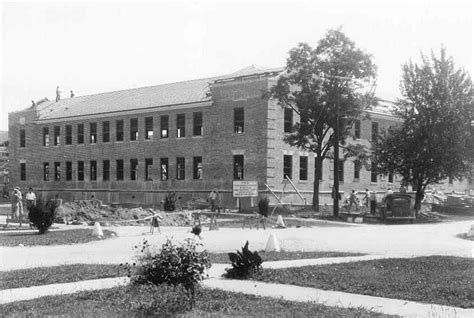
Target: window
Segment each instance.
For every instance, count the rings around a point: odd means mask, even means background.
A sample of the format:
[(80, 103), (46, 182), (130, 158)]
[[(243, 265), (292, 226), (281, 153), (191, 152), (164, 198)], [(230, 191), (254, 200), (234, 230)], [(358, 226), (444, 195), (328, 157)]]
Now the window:
[(66, 145), (71, 145), (72, 143), (72, 125), (66, 125), (65, 130), (66, 128), (66, 132), (65, 141)]
[(168, 180), (168, 158), (161, 158), (160, 161), (160, 166), (161, 180), (163, 181)]
[(102, 140), (105, 144), (106, 143), (110, 141), (110, 125), (109, 121), (104, 121), (102, 124)]
[(54, 137), (53, 142), (54, 146), (56, 146), (60, 145), (60, 128), (59, 126), (55, 126), (54, 129)]
[(375, 171), (376, 170), (376, 166), (375, 162), (372, 162), (371, 165), (371, 182), (372, 182), (376, 183), (377, 181), (377, 175)]
[(300, 170), (299, 177), (300, 175), (300, 180), (308, 180), (308, 157), (306, 156), (300, 156)]
[(78, 131), (77, 132), (77, 143), (80, 144), (84, 144), (84, 124), (78, 124), (77, 127)]
[(60, 181), (60, 173), (61, 175), (60, 166), (60, 162), (54, 162), (54, 180), (56, 181)]
[(176, 179), (179, 180), (184, 180), (185, 178), (185, 158), (183, 157), (178, 157), (176, 160)]
[(360, 175), (361, 163), (359, 160), (355, 160), (354, 163), (354, 180), (358, 180), (360, 179)]
[(185, 114), (177, 114), (176, 119), (176, 136), (177, 138), (181, 138), (185, 137)]
[(202, 157), (193, 157), (193, 179), (202, 179)]
[(389, 183), (393, 183), (393, 172), (389, 172), (388, 177), (388, 181)]
[(235, 108), (234, 111), (234, 133), (239, 134), (245, 133), (244, 132), (244, 108)]
[(145, 120), (145, 139), (149, 140), (153, 138), (153, 117), (146, 117)]
[(66, 164), (66, 181), (71, 181), (72, 179), (72, 163), (71, 161), (67, 161)]
[(90, 180), (92, 181), (96, 181), (97, 179), (97, 161), (90, 161)]
[(287, 176), (290, 179), (292, 179), (292, 156), (290, 155), (284, 155), (283, 162), (283, 177), (285, 180)]
[(161, 138), (168, 138), (169, 132), (169, 116), (165, 115), (167, 116), (161, 116), (160, 118), (161, 134)]
[(116, 160), (116, 177), (117, 181), (122, 181), (124, 178), (124, 167), (123, 160), (119, 159), (120, 160)]
[(78, 161), (77, 176), (77, 180), (79, 181), (83, 181), (84, 179), (84, 161)]
[(26, 165), (25, 163), (21, 163), (20, 166), (20, 180), (22, 181), (26, 181)]
[(196, 136), (202, 136), (203, 132), (202, 112), (196, 112), (194, 113), (193, 114), (193, 135)]
[(131, 159), (130, 162), (130, 180), (137, 180), (138, 176), (138, 172), (137, 170), (138, 164), (138, 160), (136, 159)]
[(153, 159), (151, 158), (146, 158), (145, 161), (145, 180), (147, 181), (151, 181), (153, 180), (152, 175)]
[(377, 140), (378, 132), (378, 122), (372, 122), (372, 142), (375, 142)]
[(97, 143), (97, 123), (90, 123), (90, 143), (93, 144)]
[(354, 135), (356, 139), (360, 139), (361, 127), (361, 122), (360, 120), (356, 120), (355, 122), (354, 131)]
[(131, 141), (135, 141), (138, 140), (138, 120), (137, 118), (134, 118), (130, 119), (130, 139)]
[(245, 179), (244, 178), (244, 156), (242, 155), (234, 155), (233, 162), (234, 160), (234, 179), (239, 180)]
[(47, 127), (43, 127), (43, 146), (49, 146), (49, 128)]
[(116, 123), (116, 141), (123, 141), (124, 137), (124, 124), (123, 120), (117, 120)]
[(289, 108), (285, 108), (284, 111), (284, 132), (287, 133), (291, 133), (293, 129), (293, 109)]
[(108, 160), (103, 160), (102, 176), (102, 180), (105, 181), (109, 181), (110, 179), (110, 161)]
[(24, 129), (20, 129), (20, 147), (24, 148), (26, 145), (26, 131)]
[(339, 160), (338, 166), (339, 182), (342, 183), (344, 182), (344, 160)]
[(45, 181), (49, 181), (49, 164), (48, 162), (44, 162), (43, 165), (43, 180)]

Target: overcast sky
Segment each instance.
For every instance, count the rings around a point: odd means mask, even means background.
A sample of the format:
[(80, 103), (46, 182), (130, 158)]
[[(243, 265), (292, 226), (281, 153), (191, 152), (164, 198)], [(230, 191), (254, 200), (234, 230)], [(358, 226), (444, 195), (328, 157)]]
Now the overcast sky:
[(432, 48), (438, 54), (441, 45), (445, 45), (448, 54), (454, 57), (456, 64), (473, 74), (473, 5), (468, 1), (417, 1), (397, 2), (375, 1), (371, 2), (341, 1), (262, 1), (182, 1), (133, 2), (119, 3), (104, 1), (96, 3), (74, 2), (40, 2), (24, 3), (2, 2), (1, 27), (1, 58), (2, 66), (0, 130), (8, 130), (8, 113), (30, 107), (31, 101), (47, 97), (54, 100), (58, 84), (65, 98), (72, 89), (77, 96), (226, 74), (254, 64), (267, 67), (284, 66), (289, 50), (302, 41), (314, 46), (329, 28), (343, 27), (343, 31), (360, 47), (372, 54), (378, 67), (377, 95), (382, 98), (392, 100), (399, 96), (401, 65), (411, 59), (419, 62), (420, 52), (429, 53)]

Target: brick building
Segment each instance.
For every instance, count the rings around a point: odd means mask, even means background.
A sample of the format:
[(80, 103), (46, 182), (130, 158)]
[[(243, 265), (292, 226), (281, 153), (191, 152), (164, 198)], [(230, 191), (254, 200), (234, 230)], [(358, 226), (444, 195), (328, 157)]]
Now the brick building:
[[(46, 196), (58, 195), (67, 200), (96, 198), (108, 202), (156, 204), (162, 200), (168, 191), (176, 191), (183, 201), (195, 196), (206, 198), (213, 188), (223, 193), (226, 205), (236, 205), (232, 195), (232, 180), (258, 180), (260, 194), (268, 194), (265, 183), (277, 193), (281, 193), (284, 173), (289, 175), (302, 194), (311, 202), (314, 174), (314, 156), (289, 146), (282, 141), (286, 125), (298, 119), (296, 115), (281, 108), (275, 101), (264, 98), (264, 94), (275, 81), (282, 68), (263, 69), (252, 66), (229, 75), (218, 77), (62, 99), (58, 101), (44, 101), (25, 110), (9, 114), (10, 153), (10, 184), (24, 188), (31, 186)], [(390, 182), (397, 188), (400, 180), (396, 178), (375, 176), (351, 161), (340, 162), (341, 188), (346, 194), (352, 188), (363, 190), (367, 187), (384, 191)], [(360, 120), (353, 133), (363, 142), (368, 143), (373, 133), (395, 122), (384, 106), (370, 112), (371, 120)], [(332, 185), (332, 162), (323, 162), (323, 175), (320, 188), (322, 203), (330, 203), (330, 189)], [(302, 203), (291, 188), (286, 186), (286, 202)]]

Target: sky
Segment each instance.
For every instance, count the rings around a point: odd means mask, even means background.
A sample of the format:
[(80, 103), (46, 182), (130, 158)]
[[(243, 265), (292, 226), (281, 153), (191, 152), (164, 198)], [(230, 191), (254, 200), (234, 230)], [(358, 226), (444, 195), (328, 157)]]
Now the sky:
[(473, 1), (319, 1), (287, 0), (191, 1), (115, 2), (111, 1), (79, 2), (10, 2), (1, 0), (1, 24), (1, 97), (0, 130), (8, 130), (8, 113), (28, 108), (32, 102), (47, 97), (51, 100), (55, 98), (55, 90), (59, 85), (63, 97), (68, 97), (72, 89), (77, 96), (228, 74), (253, 64), (268, 67), (285, 66), (289, 50), (302, 41), (314, 47), (329, 29), (342, 27), (343, 32), (361, 48), (373, 55), (374, 62), (378, 66), (377, 97), (394, 101), (400, 94), (401, 66), (410, 60), (419, 62), (421, 53), (430, 54), (432, 49), (438, 55), (442, 45), (446, 47), (447, 54), (453, 57), (457, 67), (462, 68), (473, 74)]

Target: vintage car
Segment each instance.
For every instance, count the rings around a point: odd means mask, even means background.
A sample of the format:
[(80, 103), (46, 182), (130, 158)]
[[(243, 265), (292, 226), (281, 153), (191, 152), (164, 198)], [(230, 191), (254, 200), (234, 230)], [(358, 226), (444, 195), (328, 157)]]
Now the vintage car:
[(409, 194), (399, 193), (394, 193), (386, 196), (383, 201), (380, 210), (380, 215), (382, 220), (402, 220), (404, 219), (413, 221), (416, 218), (414, 206), (414, 200)]

